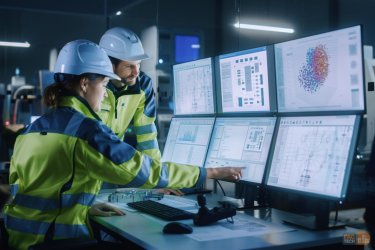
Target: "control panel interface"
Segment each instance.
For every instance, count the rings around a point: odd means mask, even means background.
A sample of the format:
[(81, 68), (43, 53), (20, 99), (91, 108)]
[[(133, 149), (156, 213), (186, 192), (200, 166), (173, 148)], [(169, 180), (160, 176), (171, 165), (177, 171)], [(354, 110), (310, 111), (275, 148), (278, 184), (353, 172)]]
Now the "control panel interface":
[(205, 164), (205, 168), (230, 166), (237, 167), (244, 167), (242, 180), (257, 183), (261, 183), (262, 181), (270, 147), (276, 121), (276, 117), (252, 117), (232, 118), (217, 118), (215, 124)]
[(206, 58), (199, 60), (176, 65), (173, 66), (174, 86), (174, 115), (215, 114), (213, 82), (213, 73), (212, 58)]
[(162, 157), (162, 162), (173, 162), (181, 164), (188, 164), (202, 167), (203, 166), (213, 127), (215, 118), (212, 117), (208, 118), (173, 118), (171, 123)]
[(275, 55), (276, 77), (278, 108), (278, 112), (332, 111), (345, 111), (364, 110), (364, 92), (361, 32), (360, 26), (353, 27), (281, 43), (275, 45)]
[(252, 49), (233, 53), (219, 56), (221, 91), (221, 104), (223, 113), (231, 112), (270, 111), (269, 88), (267, 57), (267, 47), (262, 47), (260, 48)]
[(339, 116), (320, 116), (298, 117), (281, 117), (280, 122), (267, 181), (267, 185), (327, 196), (336, 197), (340, 198), (344, 196), (350, 171), (352, 159), (356, 142), (356, 132), (358, 129), (358, 118), (354, 115), (344, 115)]

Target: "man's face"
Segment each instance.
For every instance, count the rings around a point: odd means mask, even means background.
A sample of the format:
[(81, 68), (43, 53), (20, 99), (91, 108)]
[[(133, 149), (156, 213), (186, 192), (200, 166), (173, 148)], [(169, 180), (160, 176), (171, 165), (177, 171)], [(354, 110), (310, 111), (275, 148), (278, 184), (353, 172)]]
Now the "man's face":
[[(121, 78), (121, 82), (126, 85), (131, 86), (135, 84), (140, 71), (140, 65), (141, 61), (140, 60), (138, 61), (121, 61), (114, 69), (115, 74), (116, 74)], [(121, 84), (118, 81), (117, 84)], [(116, 85), (116, 80), (115, 83)]]

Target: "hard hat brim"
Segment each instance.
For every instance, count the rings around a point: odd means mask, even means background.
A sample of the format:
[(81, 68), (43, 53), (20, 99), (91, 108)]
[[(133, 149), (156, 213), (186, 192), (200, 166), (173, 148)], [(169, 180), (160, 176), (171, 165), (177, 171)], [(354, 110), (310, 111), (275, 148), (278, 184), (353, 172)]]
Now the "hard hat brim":
[(104, 75), (112, 79), (119, 80), (121, 80), (121, 78), (117, 75), (113, 73), (107, 72), (109, 73), (105, 73)]
[[(150, 57), (146, 54), (142, 54), (144, 55), (140, 55), (131, 57), (127, 57), (119, 58), (115, 56), (111, 55), (112, 56), (122, 61), (140, 61), (148, 59), (150, 59)], [(109, 52), (108, 54), (110, 55)]]

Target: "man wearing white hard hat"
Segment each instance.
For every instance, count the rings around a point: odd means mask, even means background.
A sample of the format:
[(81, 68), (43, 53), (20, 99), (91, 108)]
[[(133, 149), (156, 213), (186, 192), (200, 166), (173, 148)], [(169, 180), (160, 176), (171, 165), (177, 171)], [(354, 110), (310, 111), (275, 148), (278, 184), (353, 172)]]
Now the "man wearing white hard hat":
[(111, 80), (107, 86), (107, 96), (102, 105), (102, 110), (98, 113), (102, 119), (116, 134), (120, 139), (124, 139), (127, 130), (134, 130), (136, 137), (136, 148), (146, 154), (153, 159), (160, 161), (161, 156), (157, 140), (157, 133), (155, 123), (156, 116), (155, 97), (151, 78), (144, 73), (140, 71), (140, 62), (150, 57), (145, 53), (141, 42), (138, 36), (131, 30), (119, 27), (115, 27), (106, 31), (100, 40), (99, 44), (107, 53), (112, 63), (114, 71), (122, 80)]

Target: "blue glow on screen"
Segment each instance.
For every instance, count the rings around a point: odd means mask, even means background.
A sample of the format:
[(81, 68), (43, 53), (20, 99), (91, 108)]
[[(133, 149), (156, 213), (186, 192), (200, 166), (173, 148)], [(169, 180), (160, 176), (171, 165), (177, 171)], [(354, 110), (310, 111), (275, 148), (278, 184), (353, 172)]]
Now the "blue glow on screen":
[(197, 36), (176, 35), (175, 38), (175, 62), (178, 63), (191, 61), (199, 59), (200, 49), (200, 40), (198, 36)]

